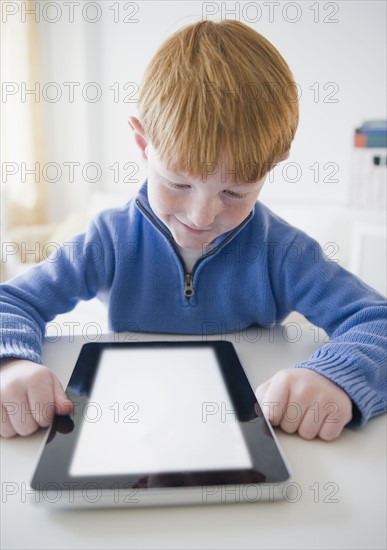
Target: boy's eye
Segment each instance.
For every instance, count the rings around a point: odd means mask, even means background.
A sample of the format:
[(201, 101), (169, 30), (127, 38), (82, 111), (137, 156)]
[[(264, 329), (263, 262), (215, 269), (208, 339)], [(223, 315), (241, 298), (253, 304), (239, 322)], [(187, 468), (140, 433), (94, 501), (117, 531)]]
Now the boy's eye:
[[(224, 193), (227, 196), (234, 199), (242, 199), (248, 194), (246, 193), (239, 193), (229, 190), (225, 190)], [(168, 182), (169, 187), (174, 188), (172, 189), (182, 190), (189, 189), (191, 186), (187, 184), (173, 183), (175, 182)]]
[(169, 184), (170, 186), (171, 187), (175, 189), (186, 189), (190, 187), (189, 185), (185, 184), (179, 184), (170, 182)]
[(246, 195), (246, 193), (237, 193), (230, 190), (225, 190), (224, 193), (228, 196), (232, 198), (239, 199), (241, 199), (245, 197)]

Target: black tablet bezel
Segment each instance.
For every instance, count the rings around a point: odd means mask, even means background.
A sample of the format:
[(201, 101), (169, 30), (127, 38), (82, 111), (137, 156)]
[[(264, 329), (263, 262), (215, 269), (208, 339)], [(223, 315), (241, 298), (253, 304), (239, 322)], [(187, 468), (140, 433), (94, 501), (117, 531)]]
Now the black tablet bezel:
[[(65, 416), (56, 415), (31, 482), (31, 487), (38, 491), (59, 490), (80, 490), (94, 483), (102, 490), (141, 488), (193, 487), (200, 486), (269, 483), (278, 483), (286, 481), (290, 475), (272, 432), (262, 412), (232, 344), (225, 341), (172, 341), (166, 342), (106, 343), (97, 342), (84, 344), (67, 387), (66, 393), (77, 405), (71, 415)], [(95, 378), (98, 372), (100, 354), (107, 349), (134, 348), (158, 348), (164, 350), (176, 348), (210, 348), (215, 352), (219, 368), (228, 391), (253, 465), (252, 469), (244, 469), (172, 472), (158, 474), (145, 472), (133, 475), (70, 476), (69, 471), (78, 436), (84, 420), (82, 412), (89, 402)]]

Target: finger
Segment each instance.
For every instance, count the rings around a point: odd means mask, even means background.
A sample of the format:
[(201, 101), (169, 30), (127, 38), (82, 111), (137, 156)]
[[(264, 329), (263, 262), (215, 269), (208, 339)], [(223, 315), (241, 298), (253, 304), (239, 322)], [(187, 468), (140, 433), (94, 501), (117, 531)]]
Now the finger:
[(285, 379), (281, 376), (274, 376), (271, 380), (264, 397), (264, 399), (261, 405), (270, 421), (273, 426), (277, 426), (280, 425), (283, 415), (283, 411), (288, 401), (289, 391), (289, 387)]
[(67, 415), (71, 413), (74, 407), (72, 401), (67, 397), (59, 380), (56, 376), (54, 376), (53, 387), (54, 391), (55, 413), (62, 415)]
[(346, 417), (341, 418), (337, 419), (332, 419), (328, 413), (326, 417), (325, 417), (318, 434), (319, 438), (326, 441), (331, 441), (337, 438), (341, 433), (348, 421)]
[(16, 432), (12, 426), (6, 407), (2, 404), (1, 411), (1, 431), (0, 433), (1, 437), (8, 438), (14, 437), (16, 434), (17, 436)]
[(256, 388), (255, 393), (257, 399), (259, 403), (263, 402), (265, 395), (270, 384), (270, 380), (267, 380), (267, 381), (263, 383), (259, 386)]
[(308, 440), (311, 440), (317, 437), (320, 431), (326, 417), (326, 412), (323, 411), (319, 403), (315, 402), (308, 407), (298, 427), (298, 432), (301, 437)]
[(44, 381), (39, 376), (36, 380), (32, 380), (27, 390), (27, 395), (29, 406), (29, 410), (25, 412), (30, 415), (35, 420), (39, 427), (46, 428), (51, 424), (54, 414), (55, 408), (53, 384), (48, 376)]
[(39, 426), (34, 417), (31, 413), (31, 409), (27, 395), (25, 395), (24, 399), (19, 400), (19, 405), (18, 410), (16, 414), (8, 414), (12, 427), (16, 433), (22, 436), (26, 436), (31, 434), (38, 430)]
[(330, 441), (338, 437), (341, 433), (345, 426), (349, 423), (352, 418), (352, 402), (348, 395), (340, 390), (335, 401), (334, 400), (326, 402), (323, 408), (326, 413), (324, 420), (318, 435), (322, 440)]
[[(306, 394), (304, 384), (298, 385), (294, 383), (294, 373), (289, 371), (289, 378), (287, 379), (289, 386), (288, 399), (282, 410), (282, 416), (280, 424), (281, 429), (288, 433), (295, 433), (298, 431), (307, 411), (312, 405), (309, 394)], [(309, 426), (310, 423), (310, 419), (305, 420)]]
[(336, 424), (334, 425), (330, 423), (323, 423), (319, 432), (318, 435), (319, 438), (326, 441), (331, 441), (337, 438), (341, 433), (344, 427), (343, 425)]
[(288, 401), (283, 408), (282, 413), (283, 413), (280, 424), (281, 429), (288, 433), (294, 433), (298, 431), (300, 425), (305, 413), (306, 408), (305, 404), (300, 402), (300, 400), (296, 400), (290, 396)]

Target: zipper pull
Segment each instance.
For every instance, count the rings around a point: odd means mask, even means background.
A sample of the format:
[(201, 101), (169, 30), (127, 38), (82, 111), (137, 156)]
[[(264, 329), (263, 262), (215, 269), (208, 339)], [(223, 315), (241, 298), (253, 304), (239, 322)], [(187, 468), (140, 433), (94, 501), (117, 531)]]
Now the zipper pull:
[(185, 296), (190, 297), (194, 294), (194, 291), (192, 283), (192, 276), (190, 273), (186, 273), (185, 276), (185, 288), (184, 290)]

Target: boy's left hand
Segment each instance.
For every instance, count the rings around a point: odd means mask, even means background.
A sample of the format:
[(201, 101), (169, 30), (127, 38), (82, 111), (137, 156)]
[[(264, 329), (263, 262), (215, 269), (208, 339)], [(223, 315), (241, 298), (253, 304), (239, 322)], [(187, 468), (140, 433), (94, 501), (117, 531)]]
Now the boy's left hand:
[(287, 433), (297, 433), (305, 439), (312, 439), (316, 437), (329, 441), (338, 437), (345, 426), (352, 418), (352, 402), (348, 395), (337, 385), (319, 373), (305, 368), (295, 368), (280, 371), (256, 389), (256, 395), (262, 410), (273, 426), (279, 426)]

